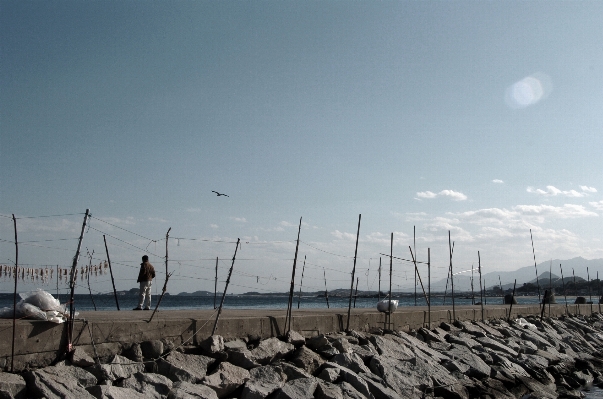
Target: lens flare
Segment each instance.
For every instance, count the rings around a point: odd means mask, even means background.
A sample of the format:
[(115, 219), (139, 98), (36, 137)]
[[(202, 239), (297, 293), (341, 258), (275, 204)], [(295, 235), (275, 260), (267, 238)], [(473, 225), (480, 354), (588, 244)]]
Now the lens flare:
[(535, 104), (546, 97), (550, 94), (552, 87), (549, 75), (541, 73), (537, 73), (526, 77), (507, 88), (505, 95), (505, 100), (508, 106), (515, 109), (524, 108)]

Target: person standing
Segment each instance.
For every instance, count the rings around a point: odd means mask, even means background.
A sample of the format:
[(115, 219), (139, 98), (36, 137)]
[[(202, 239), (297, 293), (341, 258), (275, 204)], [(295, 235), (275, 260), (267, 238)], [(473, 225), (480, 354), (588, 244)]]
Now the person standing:
[(142, 261), (137, 281), (140, 285), (138, 306), (132, 310), (150, 310), (151, 300), (151, 291), (152, 281), (155, 276), (155, 270), (148, 260), (148, 255), (142, 256)]

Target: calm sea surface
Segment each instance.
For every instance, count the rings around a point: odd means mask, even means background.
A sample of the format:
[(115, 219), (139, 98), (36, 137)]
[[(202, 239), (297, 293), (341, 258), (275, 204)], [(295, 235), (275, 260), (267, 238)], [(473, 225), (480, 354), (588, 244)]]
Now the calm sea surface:
[[(288, 297), (286, 294), (277, 294), (273, 295), (227, 295), (224, 302), (224, 308), (253, 309), (286, 309)], [(189, 309), (214, 309), (214, 296), (191, 296), (165, 295), (159, 308), (164, 309), (184, 310)], [(79, 310), (97, 310), (116, 310), (115, 298), (111, 295), (96, 295), (92, 297), (86, 294), (75, 294), (75, 308)], [(296, 294), (293, 304), (296, 309), (299, 303), (299, 308), (326, 308), (327, 306), (324, 296), (319, 297), (313, 296), (302, 296), (300, 300)], [(119, 306), (122, 310), (136, 307), (138, 299), (137, 295), (118, 295)], [(376, 308), (378, 298), (356, 298), (356, 308)], [(329, 306), (335, 308), (347, 308), (350, 298), (336, 297), (329, 297)], [(13, 307), (13, 294), (0, 294), (0, 307)], [(414, 297), (405, 297), (399, 298), (393, 297), (398, 300), (401, 307), (414, 306), (415, 302)], [(533, 304), (538, 303), (538, 297), (517, 297), (518, 304)], [(468, 298), (455, 297), (455, 305), (470, 305), (472, 299)], [(502, 304), (502, 297), (489, 297), (485, 302), (489, 304)], [(432, 305), (439, 306), (444, 304), (443, 297), (432, 297)], [(58, 297), (61, 303), (67, 302), (68, 294), (62, 293)], [(159, 296), (155, 294), (152, 298), (152, 308), (156, 305)], [(417, 306), (425, 305), (425, 300), (418, 297)], [(451, 307), (451, 301), (449, 296), (445, 304)], [(575, 297), (568, 297), (568, 303), (573, 303)], [(564, 298), (557, 298), (558, 303), (564, 303)], [(218, 306), (221, 299), (219, 295), (216, 302)], [(49, 292), (57, 299), (56, 292)]]

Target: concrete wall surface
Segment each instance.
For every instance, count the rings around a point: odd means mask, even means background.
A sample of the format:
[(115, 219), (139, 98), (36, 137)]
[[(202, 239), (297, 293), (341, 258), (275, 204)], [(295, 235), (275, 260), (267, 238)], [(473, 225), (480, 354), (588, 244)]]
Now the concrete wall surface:
[[(82, 347), (90, 354), (105, 359), (141, 341), (161, 340), (169, 344), (197, 344), (211, 335), (215, 320), (216, 310), (170, 310), (157, 312), (149, 323), (150, 312), (122, 311), (82, 312), (74, 323), (73, 334), (73, 345)], [(35, 320), (17, 320), (14, 345), (14, 370), (19, 371), (28, 368), (44, 367), (59, 359), (65, 354), (67, 345), (67, 325)], [(285, 310), (250, 309), (246, 310), (225, 309), (218, 322), (216, 333), (223, 336), (226, 340), (251, 336), (266, 338), (284, 334)], [(425, 306), (399, 308), (390, 315), (390, 329), (407, 331), (429, 326), (431, 320), (431, 329), (443, 322), (452, 322), (455, 318), (462, 321), (482, 321), (482, 308), (478, 306), (457, 306), (453, 311), (450, 307), (434, 306), (430, 310)], [(346, 330), (348, 309), (294, 309), (291, 323), (292, 329), (306, 336), (310, 336)], [(352, 309), (350, 319), (350, 330), (369, 331), (376, 328), (387, 328), (386, 315), (373, 309)], [(11, 364), (13, 320), (3, 318), (0, 322), (0, 368), (7, 369)], [(566, 314), (588, 314), (599, 311), (599, 305), (545, 305), (545, 316), (557, 317)], [(483, 307), (483, 320), (509, 318), (509, 305), (488, 305)], [(542, 308), (537, 305), (513, 305), (512, 318), (530, 315), (540, 315)]]

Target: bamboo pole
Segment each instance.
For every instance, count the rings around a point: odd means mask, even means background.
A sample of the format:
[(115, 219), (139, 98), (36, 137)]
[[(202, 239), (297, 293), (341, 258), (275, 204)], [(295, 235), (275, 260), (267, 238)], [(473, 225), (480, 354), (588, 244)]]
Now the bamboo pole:
[(509, 312), (509, 316), (507, 321), (510, 321), (512, 313), (512, 308), (514, 300), (515, 302), (514, 294), (515, 296), (516, 280), (515, 278), (513, 290), (510, 307)]
[[(572, 268), (573, 281), (574, 285), (574, 290), (576, 298), (577, 300), (578, 294), (578, 290), (576, 285), (576, 281), (574, 268)], [(580, 304), (577, 304), (577, 309), (579, 315), (580, 313)]]
[(587, 265), (587, 273), (588, 283), (589, 299), (591, 310), (591, 315), (592, 313), (592, 298), (590, 282), (589, 269)]
[(566, 309), (566, 314), (570, 312), (568, 310), (567, 297), (566, 290), (564, 284), (564, 278), (562, 268), (561, 262), (560, 264), (560, 269), (562, 280), (562, 285), (564, 294)]
[(431, 300), (430, 295), (430, 248), (428, 248), (428, 260), (427, 262), (428, 270), (428, 317), (429, 329), (431, 329), (431, 308), (430, 304)]
[(551, 305), (551, 297), (554, 293), (552, 289), (552, 258), (550, 262), (549, 281), (549, 298), (548, 303), (549, 317), (550, 319)]
[(356, 286), (354, 296), (354, 300), (353, 305), (354, 309), (356, 307), (356, 303), (358, 288), (359, 277), (357, 277), (356, 280)]
[(482, 287), (482, 280), (481, 261), (480, 253), (478, 250), (478, 270), (480, 278), (480, 296), (481, 316), (482, 322), (484, 322), (484, 299)]
[(91, 289), (90, 282), (91, 266), (92, 258), (94, 253), (94, 249), (91, 254), (87, 248), (87, 252), (89, 259), (89, 264), (86, 277), (89, 290), (89, 294), (95, 311), (97, 310), (93, 296)]
[[(418, 270), (416, 264), (416, 260), (415, 262), (414, 285), (414, 298), (415, 306), (417, 306), (417, 276)], [(413, 226), (413, 243), (414, 251), (416, 254), (416, 226)], [(425, 295), (425, 291), (423, 288), (424, 293)]]
[(214, 299), (214, 309), (216, 309), (217, 290), (218, 278), (218, 263), (219, 259), (220, 258), (216, 257), (215, 274), (215, 280)]
[(240, 240), (238, 237), (235, 250), (232, 260), (232, 262), (226, 282), (224, 290), (221, 301), (219, 306), (218, 311), (211, 335), (214, 336), (216, 331), (219, 319), (223, 306), (224, 301), (229, 283), (232, 273), (238, 248), (239, 246)]
[(474, 285), (474, 266), (472, 263), (472, 267), (471, 272), (472, 273), (471, 278), (471, 285), (472, 301), (472, 305), (475, 305)]
[(391, 309), (392, 291), (392, 287), (391, 289), (392, 283), (393, 261), (393, 232), (391, 233), (390, 248), (390, 261), (389, 284), (389, 290), (388, 299), (389, 297), (388, 308), (386, 313), (387, 321), (387, 328), (391, 330)]
[(162, 293), (152, 314), (148, 322), (149, 323), (151, 322), (164, 296), (167, 289), (167, 287), (168, 281), (171, 275), (168, 271), (168, 250), (169, 234), (171, 230), (171, 226), (167, 231), (166, 236), (165, 267), (166, 271), (165, 272), (166, 276), (164, 284), (162, 289)]
[(74, 299), (75, 285), (76, 271), (77, 265), (80, 255), (81, 246), (83, 239), (85, 231), (85, 227), (89, 216), (89, 209), (86, 210), (83, 223), (80, 236), (78, 240), (78, 243), (75, 256), (74, 256), (71, 270), (70, 283), (70, 298), (69, 302), (70, 306), (70, 314), (67, 329), (67, 344), (66, 353), (70, 353), (73, 348), (72, 338), (73, 339), (74, 316), (75, 312)]
[[(447, 277), (446, 286), (444, 294), (443, 305), (444, 307), (447, 294), (447, 290), (450, 277), (450, 270), (448, 270)], [(452, 254), (454, 251), (454, 242), (452, 242)]]
[(409, 247), (409, 248), (411, 255), (412, 260), (414, 264), (415, 271), (415, 275), (418, 276), (419, 280), (426, 302), (430, 301), (428, 300), (427, 295), (424, 288), (420, 274), (418, 270), (417, 263), (415, 256), (410, 246)]
[(599, 313), (601, 313), (601, 283), (599, 279), (598, 270), (597, 272), (598, 290), (598, 303)]
[(299, 310), (300, 306), (302, 290), (303, 278), (305, 270), (306, 258), (306, 254), (304, 257), (304, 261), (302, 271), (302, 276), (300, 282), (300, 288), (298, 298), (298, 302), (297, 307)]
[[(299, 240), (301, 229), (302, 218), (300, 217), (296, 247), (293, 265), (292, 270), (292, 274), (290, 286), (290, 291), (288, 301), (288, 306), (286, 315), (285, 324), (283, 332), (286, 334), (291, 328), (291, 324), (292, 304), (294, 288), (296, 267), (297, 257), (298, 256)], [(287, 327), (287, 323), (289, 323), (288, 330)]]
[(349, 331), (350, 319), (351, 315), (352, 293), (355, 274), (355, 271), (357, 259), (357, 251), (358, 247), (359, 235), (361, 219), (361, 214), (359, 214), (357, 233), (356, 245), (355, 248), (354, 261), (352, 273), (350, 293), (350, 294), (347, 319), (346, 328), (346, 332)]
[(118, 301), (118, 298), (114, 281), (114, 277), (112, 271), (112, 265), (110, 260), (108, 248), (105, 235), (103, 235), (103, 238), (106, 251), (107, 258), (110, 274), (114, 295), (115, 300), (117, 309), (119, 311), (120, 309)]
[(16, 312), (17, 296), (18, 274), (18, 239), (16, 218), (14, 214), (12, 214), (13, 222), (14, 226), (15, 246), (15, 273), (14, 275), (15, 279), (14, 284), (13, 307), (13, 326), (12, 335), (11, 358), (11, 373), (14, 372), (14, 356), (15, 346), (16, 324)]
[(451, 243), (450, 230), (449, 231), (449, 244), (450, 264), (450, 270), (451, 290), (452, 301), (453, 311), (453, 320), (456, 320), (455, 312), (455, 308), (454, 287), (453, 275), (452, 258), (452, 247)]
[(532, 233), (531, 228), (530, 230), (530, 234), (533, 252), (534, 263), (535, 267), (536, 280), (538, 289), (538, 291), (539, 303), (541, 300), (540, 287), (536, 261)]
[(378, 302), (380, 302), (381, 292), (381, 257), (380, 257), (379, 261), (380, 259), (378, 274)]
[(325, 296), (326, 300), (327, 308), (330, 308), (329, 304), (328, 293), (327, 287), (326, 274), (324, 267), (323, 269), (323, 274), (325, 286)]

